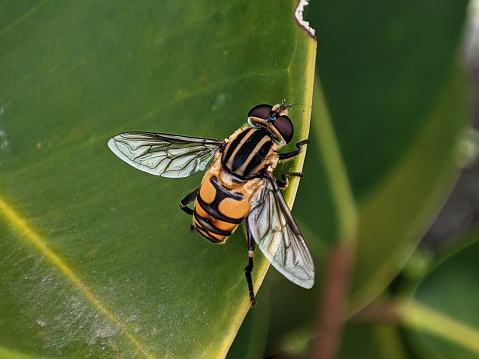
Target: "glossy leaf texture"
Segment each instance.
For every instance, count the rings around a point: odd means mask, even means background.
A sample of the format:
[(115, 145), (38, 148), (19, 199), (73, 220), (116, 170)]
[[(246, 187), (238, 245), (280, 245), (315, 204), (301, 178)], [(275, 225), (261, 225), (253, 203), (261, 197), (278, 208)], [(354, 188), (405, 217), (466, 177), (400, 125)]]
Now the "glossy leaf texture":
[[(192, 219), (179, 210), (178, 202), (201, 182), (201, 175), (176, 180), (155, 177), (130, 168), (111, 153), (106, 142), (120, 132), (139, 130), (224, 139), (245, 123), (248, 110), (260, 103), (278, 104), (283, 98), (296, 105), (290, 111), (298, 141), (308, 136), (316, 42), (294, 19), (295, 1), (280, 1), (272, 8), (268, 2), (233, 1), (222, 4), (200, 0), (165, 2), (59, 1), (53, 0), (20, 2), (0, 1), (0, 211), (0, 351), (10, 358), (215, 358), (224, 357), (250, 305), (243, 269), (249, 260), (242, 227), (222, 246), (215, 245), (189, 230)], [(259, 251), (255, 255), (254, 283), (258, 289), (269, 265)], [(294, 179), (285, 197), (291, 206), (298, 182)], [(301, 170), (302, 155), (283, 169)]]

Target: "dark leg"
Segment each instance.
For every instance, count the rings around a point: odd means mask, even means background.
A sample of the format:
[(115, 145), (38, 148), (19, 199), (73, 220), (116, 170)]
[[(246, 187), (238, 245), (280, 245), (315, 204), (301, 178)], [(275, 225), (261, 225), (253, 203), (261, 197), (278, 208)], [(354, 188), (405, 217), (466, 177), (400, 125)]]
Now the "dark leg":
[(185, 197), (185, 198), (181, 200), (180, 204), (180, 208), (185, 212), (190, 215), (193, 215), (193, 210), (192, 210), (186, 205), (194, 201), (198, 195), (200, 188), (199, 186), (198, 188), (197, 188), (186, 196)]
[(303, 178), (303, 173), (301, 172), (290, 172), (288, 173), (282, 174), (282, 177), (285, 182), (278, 181), (278, 180), (276, 181), (279, 187), (283, 189), (284, 189), (288, 188), (289, 184), (288, 176), (289, 177), (294, 176), (296, 177)]
[(307, 139), (297, 143), (296, 146), (298, 149), (298, 150), (287, 153), (279, 154), (279, 161), (284, 160), (292, 158), (298, 155), (302, 152), (302, 148), (301, 147), (305, 145), (310, 143), (309, 139)]
[(294, 104), (290, 104), (286, 105), (286, 100), (284, 97), (282, 100), (281, 107), (285, 108), (283, 109), (288, 109), (294, 106), (292, 105)]
[(251, 234), (247, 220), (246, 219), (245, 223), (248, 241), (248, 247), (249, 263), (244, 269), (245, 274), (249, 290), (251, 307), (254, 307), (257, 303), (255, 298), (254, 291), (251, 274), (253, 267), (253, 252), (255, 248), (255, 243), (252, 234)]

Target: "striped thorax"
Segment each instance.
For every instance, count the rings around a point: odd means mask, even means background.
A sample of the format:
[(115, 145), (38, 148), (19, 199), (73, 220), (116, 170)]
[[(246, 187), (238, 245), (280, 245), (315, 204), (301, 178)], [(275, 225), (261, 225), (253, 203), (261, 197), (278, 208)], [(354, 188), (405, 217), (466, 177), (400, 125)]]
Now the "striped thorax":
[(242, 179), (248, 179), (256, 177), (261, 170), (268, 164), (272, 164), (276, 165), (277, 161), (277, 144), (273, 142), (271, 135), (265, 129), (257, 129), (246, 126), (232, 134), (221, 157), (221, 163), (228, 171)]

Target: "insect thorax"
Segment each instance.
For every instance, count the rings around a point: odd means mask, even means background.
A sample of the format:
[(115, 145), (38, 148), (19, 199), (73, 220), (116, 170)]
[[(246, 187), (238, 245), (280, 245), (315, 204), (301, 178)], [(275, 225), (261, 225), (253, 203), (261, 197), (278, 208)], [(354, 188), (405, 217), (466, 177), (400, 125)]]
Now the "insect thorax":
[(229, 139), (221, 158), (221, 163), (226, 169), (240, 178), (249, 179), (255, 177), (264, 168), (268, 165), (275, 165), (277, 156), (276, 154), (277, 146), (273, 141), (271, 135), (265, 129), (257, 129), (246, 126), (240, 130), (235, 132)]

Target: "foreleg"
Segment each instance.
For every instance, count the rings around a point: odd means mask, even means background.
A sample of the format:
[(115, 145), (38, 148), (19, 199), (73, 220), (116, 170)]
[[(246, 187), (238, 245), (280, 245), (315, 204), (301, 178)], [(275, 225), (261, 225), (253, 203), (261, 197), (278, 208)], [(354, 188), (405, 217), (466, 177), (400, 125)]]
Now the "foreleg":
[(280, 161), (290, 159), (295, 157), (302, 153), (302, 146), (303, 146), (310, 143), (310, 141), (311, 140), (307, 139), (297, 143), (296, 146), (299, 149), (294, 151), (286, 153), (278, 154), (279, 158)]

